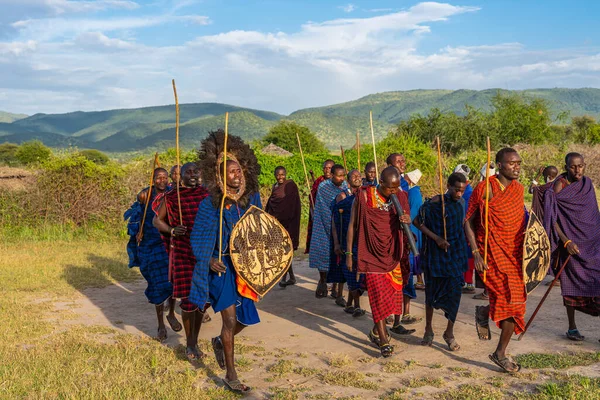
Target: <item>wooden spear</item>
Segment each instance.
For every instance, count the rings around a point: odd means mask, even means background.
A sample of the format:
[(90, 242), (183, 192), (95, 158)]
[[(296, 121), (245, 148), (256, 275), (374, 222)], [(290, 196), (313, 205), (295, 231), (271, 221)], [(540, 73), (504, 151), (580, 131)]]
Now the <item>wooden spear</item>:
[(520, 341), (527, 331), (549, 294), (552, 289), (559, 278), (570, 259), (572, 255), (569, 255), (563, 264), (548, 288), (526, 325), (523, 332), (518, 336), (518, 340)]
[(346, 159), (345, 152), (342, 146), (340, 146), (342, 158), (343, 160), (344, 169), (346, 170), (346, 174), (348, 172)]
[[(223, 235), (223, 214), (225, 202), (227, 195), (227, 183), (226, 179), (227, 175), (227, 153), (228, 131), (228, 123), (229, 113), (226, 111), (225, 116), (224, 146), (223, 168), (222, 172), (223, 186), (223, 190), (221, 202), (220, 207), (219, 232), (219, 256), (218, 258), (219, 262), (222, 262), (222, 249), (223, 245), (222, 241)], [(222, 274), (219, 272), (219, 277)]]
[(373, 122), (372, 111), (370, 111), (370, 126), (371, 134), (373, 149), (373, 154), (376, 172), (376, 183), (380, 182), (379, 181), (378, 165), (377, 160), (375, 142), (374, 133)]
[(357, 164), (359, 172), (362, 174), (360, 159), (360, 137), (358, 129), (356, 135), (357, 154)]
[(145, 203), (144, 212), (139, 230), (137, 237), (137, 245), (139, 246), (143, 238), (143, 231), (145, 223), (148, 208), (152, 193), (154, 178), (154, 172), (157, 167), (160, 167), (160, 164), (158, 160), (158, 152), (156, 152), (155, 155), (152, 169), (150, 175), (150, 180), (149, 187)]
[(179, 213), (179, 220), (180, 224), (183, 224), (182, 209), (181, 205), (180, 192), (181, 169), (180, 162), (179, 132), (180, 118), (180, 113), (177, 92), (175, 82), (173, 78), (172, 83), (175, 98), (176, 118), (176, 162), (178, 173), (177, 175), (176, 188), (177, 197)]
[(314, 200), (312, 196), (311, 186), (310, 185), (304, 157), (302, 148), (301, 143), (298, 132), (296, 132), (296, 135), (302, 163), (306, 182), (307, 188), (308, 189), (310, 205), (311, 209), (314, 209)]
[[(484, 264), (487, 268), (488, 249), (489, 231), (489, 206), (490, 184), (489, 180), (490, 178), (491, 149), (490, 140), (489, 135), (487, 138), (487, 159), (486, 172), (485, 205), (484, 216), (485, 214), (485, 225), (484, 248)], [(485, 269), (483, 275), (483, 281), (485, 285), (487, 278), (487, 274)]]
[(443, 176), (442, 165), (441, 148), (440, 139), (438, 135), (437, 140), (438, 166), (439, 166), (439, 178), (440, 192), (442, 209), (443, 229), (444, 236), (444, 240), (447, 240), (446, 216), (445, 209), (444, 189), (443, 186)]

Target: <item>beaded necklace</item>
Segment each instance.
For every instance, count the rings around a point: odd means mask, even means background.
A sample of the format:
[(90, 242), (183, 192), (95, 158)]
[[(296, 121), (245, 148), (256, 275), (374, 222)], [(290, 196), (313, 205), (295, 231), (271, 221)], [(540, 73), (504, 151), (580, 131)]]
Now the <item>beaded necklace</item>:
[(376, 188), (374, 191), (374, 196), (376, 201), (376, 205), (378, 209), (388, 212), (389, 212), (392, 206), (391, 199), (390, 199), (386, 202), (383, 201), (382, 197), (379, 193), (378, 190), (379, 186), (378, 184)]

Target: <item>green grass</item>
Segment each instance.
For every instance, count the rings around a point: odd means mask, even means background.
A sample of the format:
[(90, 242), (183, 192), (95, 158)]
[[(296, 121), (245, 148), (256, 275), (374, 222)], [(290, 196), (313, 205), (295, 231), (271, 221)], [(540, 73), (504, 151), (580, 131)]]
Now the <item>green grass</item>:
[(359, 372), (355, 371), (349, 371), (338, 370), (324, 373), (321, 377), (322, 382), (333, 385), (345, 387), (353, 387), (363, 389), (372, 390), (374, 391), (379, 389), (379, 386), (373, 382), (367, 381), (365, 375)]
[(295, 368), (295, 364), (293, 361), (289, 360), (279, 360), (277, 363), (267, 368), (267, 371), (278, 376), (283, 376), (290, 373), (293, 373)]
[(500, 400), (504, 398), (503, 393), (498, 389), (480, 385), (464, 384), (457, 388), (437, 394), (435, 398), (442, 400)]
[(572, 375), (570, 376), (566, 376), (559, 382), (555, 382), (543, 384), (537, 387), (537, 392), (528, 398), (536, 400), (570, 399), (579, 400), (596, 399), (600, 399), (600, 379), (587, 377), (579, 375)]
[(532, 353), (522, 354), (515, 357), (516, 361), (521, 364), (523, 368), (534, 369), (552, 368), (559, 369), (563, 369), (578, 366), (585, 366), (600, 362), (600, 352), (578, 352), (576, 353)]

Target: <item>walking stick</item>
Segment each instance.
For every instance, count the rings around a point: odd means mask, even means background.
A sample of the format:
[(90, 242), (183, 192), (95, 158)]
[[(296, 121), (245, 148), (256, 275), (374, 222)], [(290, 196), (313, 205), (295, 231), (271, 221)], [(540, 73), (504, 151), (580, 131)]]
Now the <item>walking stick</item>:
[[(443, 226), (444, 240), (447, 240), (446, 216), (445, 209), (445, 203), (443, 186), (442, 165), (441, 150), (440, 139), (438, 135), (437, 140), (437, 151), (438, 155), (439, 175), (440, 194), (441, 200), (442, 212)], [(447, 248), (446, 251), (447, 253)]]
[(179, 220), (180, 224), (183, 224), (182, 211), (180, 195), (180, 186), (181, 174), (180, 157), (179, 136), (180, 114), (177, 92), (175, 82), (173, 78), (172, 83), (175, 98), (176, 116), (176, 161), (178, 172), (176, 184), (176, 189), (178, 205), (179, 213)]
[[(223, 190), (221, 202), (220, 207), (219, 232), (219, 254), (218, 261), (222, 263), (222, 251), (223, 243), (222, 245), (223, 231), (223, 214), (226, 196), (227, 194), (227, 185), (226, 180), (227, 172), (227, 153), (228, 131), (228, 123), (229, 113), (226, 111), (225, 116), (224, 146), (223, 155), (223, 169), (222, 173), (223, 185)], [(218, 275), (220, 278), (221, 274), (219, 271)]]
[(346, 173), (348, 173), (346, 158), (344, 150), (342, 146), (340, 146), (342, 158), (343, 160), (344, 169), (346, 170)]
[(356, 135), (357, 154), (357, 164), (359, 172), (362, 174), (361, 168), (360, 157), (360, 137), (358, 129)]
[(150, 182), (148, 192), (145, 203), (144, 212), (139, 230), (137, 237), (137, 245), (139, 246), (143, 238), (143, 231), (145, 223), (148, 208), (153, 188), (154, 172), (155, 169), (160, 166), (158, 159), (158, 152), (156, 152), (154, 158), (153, 167), (150, 176)]
[(377, 161), (376, 151), (374, 133), (372, 111), (370, 111), (370, 126), (371, 134), (373, 149), (373, 154), (376, 172), (376, 183), (379, 183), (379, 177)]
[[(296, 132), (297, 140), (300, 153), (306, 182), (307, 187), (309, 194), (310, 209), (314, 209), (314, 200), (312, 196), (311, 186), (310, 185), (304, 157), (302, 148), (301, 143), (298, 132)], [(312, 175), (312, 170), (311, 173)]]
[(569, 255), (563, 264), (548, 288), (526, 325), (523, 332), (518, 336), (518, 340), (520, 341), (527, 331), (549, 294), (552, 289), (562, 273), (568, 262), (570, 261), (571, 255)]
[[(487, 138), (487, 154), (486, 177), (486, 186), (485, 191), (486, 195), (485, 200), (485, 226), (484, 249), (484, 264), (487, 265), (488, 248), (489, 230), (489, 202), (490, 186), (489, 182), (490, 176), (491, 151), (490, 140), (489, 135)], [(485, 285), (487, 278), (486, 270), (484, 270), (483, 275), (483, 281)]]

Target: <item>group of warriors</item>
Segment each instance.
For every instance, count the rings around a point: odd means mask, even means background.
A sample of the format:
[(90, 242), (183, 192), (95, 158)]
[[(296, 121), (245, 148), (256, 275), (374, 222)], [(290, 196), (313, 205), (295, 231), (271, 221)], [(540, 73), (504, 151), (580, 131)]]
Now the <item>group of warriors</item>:
[[(552, 260), (549, 274), (555, 274), (565, 265), (559, 281), (568, 318), (568, 339), (585, 340), (575, 324), (575, 310), (598, 317), (600, 308), (600, 214), (592, 181), (586, 176), (583, 154), (567, 153), (562, 175), (555, 166), (543, 168), (544, 184), (533, 183), (529, 190), (534, 195), (531, 213), (524, 204), (524, 186), (518, 182), (522, 161), (516, 150), (504, 147), (496, 154), (495, 165), (483, 165), (478, 183), (470, 181), (471, 169), (462, 163), (447, 178), (443, 193), (424, 200), (419, 187), (420, 170), (405, 172), (407, 161), (402, 154), (391, 154), (380, 174), (375, 163), (367, 163), (363, 174), (326, 159), (322, 175), (314, 180), (308, 199), (310, 210), (306, 245), (309, 267), (317, 270), (319, 275), (315, 296), (320, 299), (330, 297), (347, 313), (358, 319), (366, 314), (360, 301), (366, 291), (374, 324), (367, 336), (385, 358), (393, 355), (392, 334), (407, 335), (416, 331), (405, 327), (423, 320), (410, 312), (410, 301), (416, 297), (416, 289), (425, 289), (425, 328), (421, 345), (431, 346), (434, 339), (432, 321), (435, 309), (442, 310), (448, 322), (442, 336), (450, 351), (460, 350), (454, 331), (462, 294), (473, 293), (476, 284), (486, 290), (477, 297), (489, 300), (488, 306), (476, 306), (475, 319), (479, 340), (491, 340), (490, 319), (501, 331), (495, 351), (488, 357), (505, 372), (517, 372), (521, 367), (506, 353), (512, 334), (520, 334), (525, 330), (526, 280), (523, 271), (524, 240), (529, 218), (534, 215), (541, 221), (549, 239)], [(166, 337), (163, 303), (170, 307), (166, 319), (174, 331), (185, 329), (187, 356), (192, 362), (204, 356), (198, 347), (199, 332), (209, 307), (222, 316), (221, 334), (210, 341), (219, 366), (226, 371), (225, 384), (234, 392), (245, 393), (251, 389), (239, 381), (234, 364), (234, 337), (246, 327), (261, 322), (255, 304), (260, 297), (234, 269), (229, 246), (231, 232), (251, 206), (262, 208), (258, 183), (260, 168), (251, 149), (239, 137), (229, 136), (229, 151), (235, 156), (226, 162), (225, 185), (221, 179), (224, 132), (212, 132), (202, 143), (198, 162), (184, 164), (180, 169), (181, 178), (168, 183), (167, 170), (156, 168), (152, 187), (143, 190), (125, 216), (130, 222), (130, 266), (137, 265), (149, 285), (145, 293), (149, 302), (156, 305), (159, 340)], [(284, 166), (274, 169), (275, 182), (265, 208), (289, 234), (294, 251), (299, 247), (302, 199), (297, 184), (289, 178)], [(278, 285), (284, 289), (297, 283), (291, 264)], [(175, 300), (179, 300), (183, 325), (178, 322), (174, 312)], [(224, 194), (222, 213), (218, 210)]]

